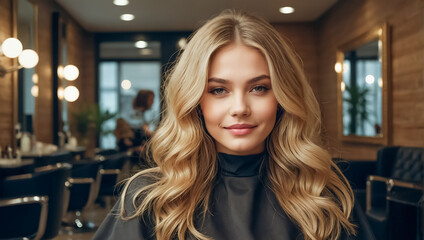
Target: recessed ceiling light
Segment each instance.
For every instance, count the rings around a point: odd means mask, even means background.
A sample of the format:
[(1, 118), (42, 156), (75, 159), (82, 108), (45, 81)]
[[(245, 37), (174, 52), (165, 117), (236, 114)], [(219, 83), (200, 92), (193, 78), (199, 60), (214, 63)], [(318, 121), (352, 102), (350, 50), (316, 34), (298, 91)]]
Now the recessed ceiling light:
[(293, 7), (285, 6), (287, 7), (282, 7), (278, 10), (282, 13), (285, 14), (290, 14), (294, 12), (295, 11)]
[(146, 48), (148, 45), (149, 44), (145, 41), (139, 40), (141, 41), (137, 41), (135, 44), (135, 47), (140, 48)]
[(129, 1), (127, 0), (114, 0), (113, 3), (118, 6), (125, 6), (129, 4)]
[(134, 19), (134, 15), (132, 14), (122, 14), (120, 18), (121, 20), (126, 21), (132, 21)]

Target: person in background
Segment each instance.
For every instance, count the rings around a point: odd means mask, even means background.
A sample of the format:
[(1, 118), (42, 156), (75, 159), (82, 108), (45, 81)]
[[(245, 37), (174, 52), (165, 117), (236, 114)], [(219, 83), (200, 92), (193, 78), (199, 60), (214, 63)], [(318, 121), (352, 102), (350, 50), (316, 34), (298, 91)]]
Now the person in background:
[(321, 115), (318, 103), (303, 71), (300, 59), (274, 28), (264, 20), (249, 14), (235, 11), (226, 11), (208, 22), (196, 31), (179, 57), (165, 84), (164, 98), (165, 112), (161, 121), (146, 149), (157, 167), (141, 171), (128, 180), (120, 200), (111, 211), (95, 235), (93, 239), (162, 240), (175, 239), (228, 240), (239, 240), (350, 239), (355, 233), (355, 226), (350, 221), (354, 201), (353, 194), (348, 182), (321, 143)]

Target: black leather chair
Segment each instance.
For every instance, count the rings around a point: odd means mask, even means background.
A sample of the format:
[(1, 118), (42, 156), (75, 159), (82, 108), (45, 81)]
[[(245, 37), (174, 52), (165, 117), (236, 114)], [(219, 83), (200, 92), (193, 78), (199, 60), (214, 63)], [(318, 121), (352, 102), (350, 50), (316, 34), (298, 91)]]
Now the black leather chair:
[[(0, 224), (2, 231), (0, 231), (0, 239), (29, 239), (38, 240), (44, 235), (47, 219), (48, 196), (27, 196), (16, 198), (0, 199)], [(17, 216), (23, 216), (21, 217), (15, 217)]]
[(376, 174), (368, 177), (366, 189), (366, 215), (372, 229), (377, 239), (400, 239), (416, 239), (419, 234), (419, 216), (417, 216), (419, 207), (419, 203), (423, 193), (423, 180), (424, 170), (423, 166), (424, 158), (424, 148), (402, 147), (384, 147), (378, 151), (377, 158)]
[[(38, 170), (40, 171), (30, 174), (11, 176), (5, 179), (3, 183), (3, 198), (11, 198), (24, 197), (32, 195), (41, 196), (48, 196), (48, 209), (46, 227), (42, 239), (50, 239), (56, 237), (59, 231), (64, 210), (68, 201), (66, 194), (66, 189), (65, 184), (70, 175), (71, 166), (68, 164), (57, 164)], [(22, 215), (15, 215), (15, 219), (23, 219), (26, 217), (26, 213), (22, 213)]]
[(117, 153), (112, 155), (104, 156), (101, 160), (101, 164), (102, 166), (100, 172), (102, 176), (101, 181), (99, 192), (99, 197), (98, 202), (106, 204), (106, 207), (111, 207), (111, 197), (118, 196), (122, 189), (122, 185), (119, 185), (119, 180), (124, 178), (123, 174), (124, 174), (122, 170), (128, 161), (129, 157), (128, 153), (124, 152), (120, 152), (122, 153)]
[(69, 204), (67, 210), (72, 216), (71, 221), (65, 221), (66, 230), (74, 232), (90, 231), (95, 230), (95, 225), (91, 222), (83, 221), (83, 211), (91, 206), (95, 201), (98, 195), (101, 178), (100, 170), (101, 162), (87, 159), (88, 160), (80, 160), (72, 162), (71, 178), (68, 179), (69, 183), (70, 197)]

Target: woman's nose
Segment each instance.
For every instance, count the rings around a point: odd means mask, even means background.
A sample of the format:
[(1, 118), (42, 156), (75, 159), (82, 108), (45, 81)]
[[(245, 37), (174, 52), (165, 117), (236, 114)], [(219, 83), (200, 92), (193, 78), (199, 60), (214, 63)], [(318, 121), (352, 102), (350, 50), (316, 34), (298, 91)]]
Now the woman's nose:
[(236, 117), (245, 116), (249, 116), (251, 112), (250, 105), (248, 101), (248, 100), (244, 94), (235, 93), (231, 99), (232, 99), (231, 103), (230, 104), (230, 115)]

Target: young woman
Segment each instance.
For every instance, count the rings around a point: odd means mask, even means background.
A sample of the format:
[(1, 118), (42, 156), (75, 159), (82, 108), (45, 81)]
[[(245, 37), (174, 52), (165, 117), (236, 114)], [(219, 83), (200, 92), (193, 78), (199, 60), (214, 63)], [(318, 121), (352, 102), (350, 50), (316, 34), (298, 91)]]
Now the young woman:
[(226, 11), (204, 24), (192, 37), (167, 80), (165, 91), (166, 110), (162, 121), (150, 142), (149, 151), (157, 167), (139, 172), (128, 181), (121, 199), (98, 230), (94, 239), (276, 239), (335, 239), (354, 234), (354, 226), (349, 221), (353, 205), (352, 190), (328, 153), (320, 145), (320, 129), (321, 117), (318, 103), (305, 76), (299, 59), (272, 26), (262, 19), (246, 14), (233, 11)]

